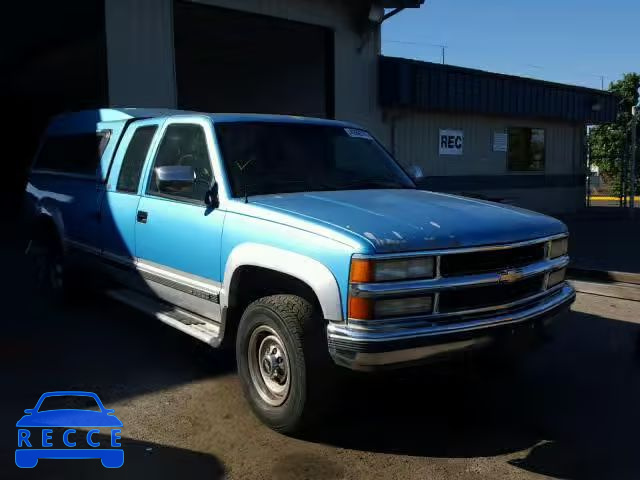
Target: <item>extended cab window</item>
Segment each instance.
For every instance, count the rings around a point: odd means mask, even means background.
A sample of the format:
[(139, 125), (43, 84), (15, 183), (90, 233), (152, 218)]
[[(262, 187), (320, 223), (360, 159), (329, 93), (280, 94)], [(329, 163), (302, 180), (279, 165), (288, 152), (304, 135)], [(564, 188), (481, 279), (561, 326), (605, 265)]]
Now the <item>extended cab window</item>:
[[(204, 129), (200, 126), (187, 124), (174, 124), (167, 127), (155, 159), (147, 192), (156, 195), (165, 196), (194, 201), (204, 201), (205, 195), (212, 185), (213, 175), (210, 159), (206, 142)], [(166, 166), (187, 166), (193, 168), (195, 177), (193, 185), (183, 190), (177, 190), (170, 193), (160, 192), (156, 173), (158, 168)]]
[(116, 189), (122, 192), (134, 193), (137, 192), (142, 170), (150, 144), (157, 129), (157, 125), (139, 127), (134, 133), (128, 146), (125, 155), (123, 159)]
[(95, 176), (102, 155), (111, 137), (111, 130), (94, 133), (50, 136), (45, 139), (34, 166), (35, 169)]

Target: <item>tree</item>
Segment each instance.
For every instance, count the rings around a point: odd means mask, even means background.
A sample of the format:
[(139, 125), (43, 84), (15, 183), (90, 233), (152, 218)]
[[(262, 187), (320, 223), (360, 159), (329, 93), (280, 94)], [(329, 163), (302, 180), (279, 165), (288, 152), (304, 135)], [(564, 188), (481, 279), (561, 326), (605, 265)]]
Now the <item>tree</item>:
[(615, 192), (619, 194), (622, 189), (620, 184), (621, 160), (627, 159), (628, 151), (632, 107), (638, 103), (638, 89), (640, 85), (640, 73), (628, 73), (623, 75), (622, 79), (610, 84), (609, 91), (618, 95), (621, 99), (619, 114), (615, 122), (608, 124), (601, 125), (593, 129), (589, 137), (589, 143), (591, 155), (591, 162), (599, 167), (601, 173), (607, 181), (613, 185)]

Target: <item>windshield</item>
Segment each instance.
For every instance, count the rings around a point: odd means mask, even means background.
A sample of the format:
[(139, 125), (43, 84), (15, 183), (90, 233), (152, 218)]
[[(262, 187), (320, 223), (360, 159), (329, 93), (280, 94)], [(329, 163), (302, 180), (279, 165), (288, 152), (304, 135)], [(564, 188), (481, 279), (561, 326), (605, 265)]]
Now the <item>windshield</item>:
[(102, 411), (93, 397), (85, 395), (56, 395), (44, 398), (43, 401), (38, 410), (40, 412), (64, 409), (76, 409), (96, 411)]
[(216, 132), (224, 163), (230, 180), (233, 196), (253, 195), (313, 191), (368, 189), (412, 189), (416, 186), (390, 155), (364, 130), (334, 126), (282, 123), (242, 123), (216, 124)]

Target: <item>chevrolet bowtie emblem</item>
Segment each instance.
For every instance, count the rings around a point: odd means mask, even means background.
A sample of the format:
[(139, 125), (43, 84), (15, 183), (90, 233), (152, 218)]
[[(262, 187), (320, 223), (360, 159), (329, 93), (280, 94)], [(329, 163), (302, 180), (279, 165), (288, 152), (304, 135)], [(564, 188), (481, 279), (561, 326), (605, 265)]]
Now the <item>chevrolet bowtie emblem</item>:
[(502, 283), (512, 283), (517, 281), (523, 278), (525, 276), (521, 270), (513, 269), (511, 270), (507, 270), (500, 273), (499, 282)]

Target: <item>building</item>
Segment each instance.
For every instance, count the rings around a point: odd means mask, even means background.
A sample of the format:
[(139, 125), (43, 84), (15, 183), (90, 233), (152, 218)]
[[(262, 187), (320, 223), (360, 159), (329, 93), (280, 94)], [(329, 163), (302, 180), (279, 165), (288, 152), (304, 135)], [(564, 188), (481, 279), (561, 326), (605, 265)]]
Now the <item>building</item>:
[(28, 163), (33, 154), (39, 135), (51, 116), (61, 112), (103, 106), (165, 107), (219, 112), (281, 113), (347, 119), (365, 125), (384, 141), (388, 141), (388, 133), (377, 98), (378, 60), (380, 49), (380, 24), (387, 8), (419, 7), (425, 0), (68, 0), (64, 2), (16, 3), (0, 20), (0, 37), (3, 47), (0, 58), (3, 74), (0, 85), (3, 105), (12, 111), (13, 122), (10, 136), (17, 140), (12, 185), (21, 192)]
[(1, 64), (0, 93), (5, 110), (11, 112), (11, 121), (4, 131), (10, 147), (5, 193), (20, 194), (39, 137), (50, 116), (63, 112), (105, 106), (165, 107), (217, 112), (280, 113), (352, 120), (370, 129), (408, 168), (420, 167), (425, 176), (419, 183), (422, 188), (486, 197), (553, 213), (576, 210), (584, 204), (585, 178), (584, 126), (614, 120), (617, 99), (604, 92), (436, 64), (381, 57), (380, 25), (387, 8), (419, 7), (425, 0), (68, 0), (64, 2), (18, 3), (0, 18)]
[(615, 120), (618, 107), (618, 98), (608, 92), (464, 68), (383, 56), (380, 60), (380, 103), (384, 109), (386, 122), (390, 127), (390, 148), (401, 163), (410, 170), (420, 169), (425, 177), (418, 181), (421, 187), (432, 190), (457, 193), (505, 202), (548, 213), (572, 213), (585, 205), (586, 154), (585, 150), (586, 126)]

